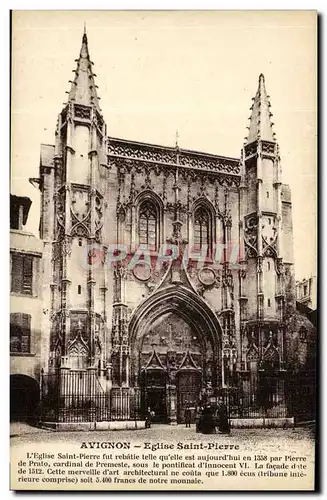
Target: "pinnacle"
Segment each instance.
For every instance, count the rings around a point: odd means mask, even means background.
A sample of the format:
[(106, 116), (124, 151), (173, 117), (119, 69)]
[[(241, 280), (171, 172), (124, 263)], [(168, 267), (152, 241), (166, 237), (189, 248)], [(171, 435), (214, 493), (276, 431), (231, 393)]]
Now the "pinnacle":
[(270, 106), (269, 97), (267, 94), (265, 86), (265, 76), (261, 73), (258, 80), (258, 88), (255, 97), (252, 98), (253, 102), (251, 108), (250, 124), (248, 128), (249, 132), (245, 142), (248, 144), (259, 139), (272, 142), (276, 142), (274, 133), (272, 128), (273, 124), (271, 120), (272, 113), (270, 111)]
[(100, 112), (99, 102), (99, 98), (98, 98), (94, 79), (95, 75), (92, 70), (93, 63), (90, 59), (88, 46), (88, 42), (86, 30), (86, 26), (84, 24), (84, 30), (82, 38), (82, 42), (80, 51), (79, 58), (75, 60), (77, 64), (76, 70), (72, 70), (75, 74), (74, 80), (70, 81), (71, 87), (68, 98), (68, 102), (72, 101), (76, 104), (80, 104), (89, 106), (93, 106)]

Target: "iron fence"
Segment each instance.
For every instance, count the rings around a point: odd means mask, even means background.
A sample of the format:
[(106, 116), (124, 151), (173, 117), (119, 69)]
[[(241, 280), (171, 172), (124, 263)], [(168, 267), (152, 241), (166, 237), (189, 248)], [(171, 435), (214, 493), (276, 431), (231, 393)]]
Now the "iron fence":
[(231, 387), (220, 391), (219, 396), (223, 398), (228, 410), (230, 418), (241, 418), (245, 419), (264, 418), (282, 418), (293, 417), (296, 423), (312, 420), (316, 419), (316, 379), (314, 369), (293, 374), (288, 373), (284, 379), (265, 379), (264, 383), (260, 383), (256, 386), (240, 387)]
[[(59, 370), (51, 374), (41, 374), (41, 421), (68, 422), (78, 422), (138, 420), (144, 419), (148, 402), (140, 388), (114, 387), (107, 391), (94, 370), (66, 371)], [(314, 373), (306, 373), (287, 376), (284, 381), (256, 387), (231, 387), (219, 390), (215, 397), (199, 401), (200, 406), (209, 402), (214, 406), (218, 404), (218, 400), (222, 397), (227, 407), (228, 413), (231, 419), (279, 418), (294, 417), (296, 423), (315, 419), (316, 386)], [(162, 404), (167, 405), (164, 397)]]
[(86, 371), (62, 372), (58, 371), (51, 374), (42, 374), (41, 379), (41, 421), (66, 422), (72, 423), (83, 422), (95, 422), (119, 420), (138, 420), (142, 419), (140, 390), (137, 388), (112, 388), (108, 391), (102, 386), (97, 374), (93, 371)]
[(279, 393), (273, 395), (269, 404), (263, 404), (257, 396), (253, 394), (232, 394), (227, 395), (227, 406), (230, 418), (241, 418), (245, 419), (266, 418), (285, 418), (289, 416), (289, 413), (285, 401), (284, 395)]
[(288, 411), (295, 417), (295, 423), (300, 424), (307, 421), (316, 421), (316, 415), (317, 391), (316, 378), (316, 374), (314, 369), (310, 370), (305, 370), (299, 373), (289, 375), (286, 387), (286, 399), (288, 406)]
[(221, 398), (226, 406), (229, 418), (234, 419), (279, 418), (284, 418), (291, 416), (285, 400), (285, 393), (283, 388), (279, 388), (273, 393), (264, 394), (259, 390), (248, 392), (238, 388), (229, 387), (221, 390), (218, 396), (211, 401), (212, 406), (218, 405)]

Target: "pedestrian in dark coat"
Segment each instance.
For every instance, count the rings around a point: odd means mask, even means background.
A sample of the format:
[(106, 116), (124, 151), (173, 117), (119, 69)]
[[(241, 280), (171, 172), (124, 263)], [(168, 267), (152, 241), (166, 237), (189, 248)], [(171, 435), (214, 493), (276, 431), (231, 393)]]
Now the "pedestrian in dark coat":
[(230, 433), (230, 425), (228, 415), (227, 407), (223, 401), (221, 399), (218, 410), (219, 426), (219, 430), (221, 433), (228, 434)]
[(212, 409), (210, 406), (206, 406), (203, 411), (202, 418), (202, 432), (205, 434), (211, 434), (215, 432), (215, 421)]
[(189, 404), (187, 404), (185, 411), (185, 420), (186, 428), (189, 427), (190, 429), (191, 425), (191, 410)]
[(195, 415), (196, 428), (196, 432), (201, 432), (202, 419), (202, 415), (203, 409), (202, 407), (198, 405), (196, 408)]
[(151, 422), (153, 414), (153, 412), (152, 412), (150, 407), (148, 407), (145, 420), (145, 426), (146, 428), (150, 428), (151, 426)]

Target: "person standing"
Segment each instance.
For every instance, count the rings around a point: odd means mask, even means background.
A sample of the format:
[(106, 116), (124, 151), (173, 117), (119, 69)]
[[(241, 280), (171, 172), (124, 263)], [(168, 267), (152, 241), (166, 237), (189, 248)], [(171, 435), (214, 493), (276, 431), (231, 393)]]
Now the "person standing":
[(201, 423), (203, 408), (198, 404), (196, 407), (195, 414), (196, 432), (200, 432), (201, 430)]
[(145, 428), (149, 428), (151, 427), (151, 423), (152, 417), (153, 412), (152, 412), (150, 407), (148, 407), (146, 415), (145, 424)]
[(218, 432), (219, 430), (220, 421), (219, 416), (219, 403), (218, 403), (214, 413), (214, 418), (215, 428), (216, 428)]
[(221, 433), (228, 434), (230, 433), (230, 426), (227, 407), (223, 401), (222, 398), (219, 403), (218, 413), (219, 417), (219, 430)]
[(215, 421), (214, 417), (213, 410), (210, 405), (206, 405), (203, 411), (202, 417), (202, 421), (201, 432), (204, 434), (210, 434), (215, 433)]
[(191, 426), (191, 412), (190, 405), (188, 404), (186, 405), (185, 414), (185, 420), (186, 428), (190, 428)]

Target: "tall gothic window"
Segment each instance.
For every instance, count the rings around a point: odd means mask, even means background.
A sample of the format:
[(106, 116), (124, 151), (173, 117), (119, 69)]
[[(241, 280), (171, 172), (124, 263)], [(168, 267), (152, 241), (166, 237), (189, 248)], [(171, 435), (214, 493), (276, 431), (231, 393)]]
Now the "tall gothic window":
[(207, 209), (203, 207), (199, 207), (195, 212), (194, 217), (194, 250), (200, 250), (204, 245), (208, 246), (210, 253), (211, 247), (211, 219), (210, 214)]
[(143, 245), (147, 245), (150, 250), (155, 250), (157, 246), (158, 220), (158, 216), (157, 212), (156, 207), (152, 202), (147, 201), (141, 204), (139, 212), (139, 243)]

